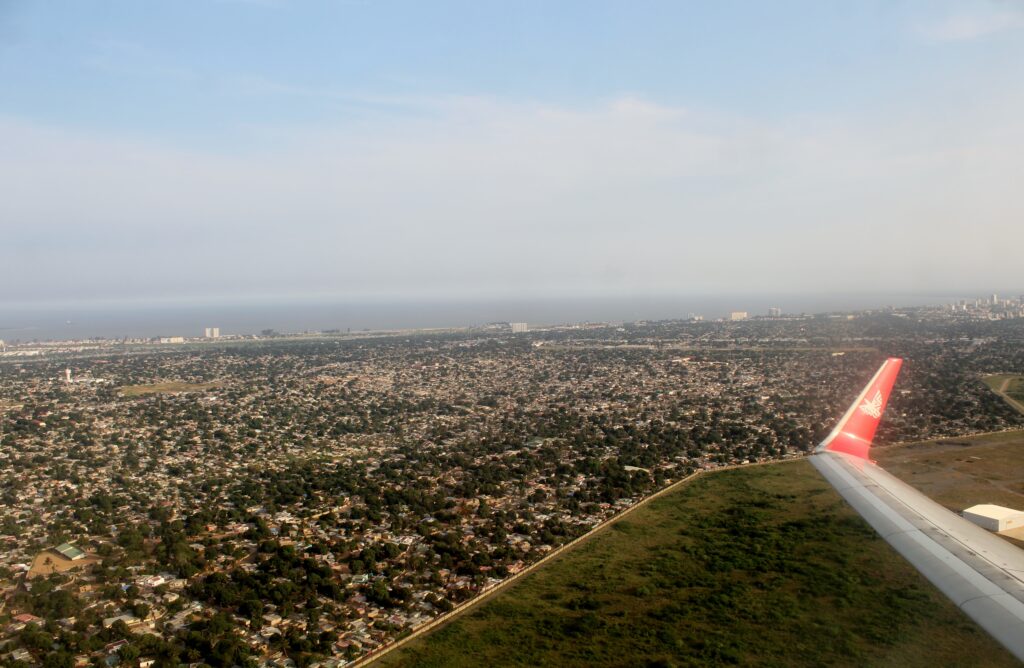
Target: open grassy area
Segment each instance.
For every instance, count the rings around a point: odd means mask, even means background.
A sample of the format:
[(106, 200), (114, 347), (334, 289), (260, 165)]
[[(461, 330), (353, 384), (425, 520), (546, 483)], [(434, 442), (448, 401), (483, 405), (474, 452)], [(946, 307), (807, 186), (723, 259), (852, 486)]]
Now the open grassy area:
[(993, 391), (1007, 399), (1008, 403), (1019, 411), (1024, 412), (1024, 376), (1016, 375), (992, 375), (982, 379)]
[(633, 666), (740, 665), (1010, 666), (1018, 663), (949, 602), (866, 525), (805, 460), (710, 474), (647, 505), (468, 613), (383, 658), (374, 666)]
[(873, 450), (873, 455), (879, 463), (889, 471), (955, 512), (980, 503), (990, 503), (1015, 508), (1024, 508), (1024, 431), (1012, 431), (973, 437), (942, 439)]
[(120, 392), (125, 396), (136, 396), (148, 394), (194, 392), (204, 391), (218, 387), (219, 382), (199, 383), (173, 382), (163, 382), (165, 383), (146, 384), (120, 387)]

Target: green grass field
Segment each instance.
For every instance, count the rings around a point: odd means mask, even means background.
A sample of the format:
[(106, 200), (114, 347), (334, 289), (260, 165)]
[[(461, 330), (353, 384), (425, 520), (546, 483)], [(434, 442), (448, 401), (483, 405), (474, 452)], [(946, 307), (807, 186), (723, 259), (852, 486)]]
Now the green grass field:
[(940, 594), (860, 519), (805, 460), (711, 474), (656, 500), (466, 614), (381, 659), (374, 666), (644, 666), (737, 665), (790, 666), (1010, 666), (1018, 663)]
[(1018, 410), (1024, 413), (1024, 376), (1003, 374), (1005, 375), (993, 375), (982, 378), (986, 385), (995, 392), (1009, 399), (1009, 403)]
[(201, 383), (170, 382), (147, 384), (120, 387), (121, 394), (125, 396), (137, 396), (149, 394), (193, 392), (205, 391), (219, 386), (219, 382)]

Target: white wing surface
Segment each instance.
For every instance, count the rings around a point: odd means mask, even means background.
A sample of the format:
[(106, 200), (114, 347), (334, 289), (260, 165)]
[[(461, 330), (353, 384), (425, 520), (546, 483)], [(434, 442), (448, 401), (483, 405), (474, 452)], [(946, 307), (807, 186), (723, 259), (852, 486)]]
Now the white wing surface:
[(902, 360), (893, 358), (886, 361), (834, 430), (816, 450), (810, 461), (845, 499), (879, 534), (953, 602), (1019, 659), (1024, 661), (1024, 552), (997, 536), (967, 521), (888, 473), (868, 459), (870, 445)]

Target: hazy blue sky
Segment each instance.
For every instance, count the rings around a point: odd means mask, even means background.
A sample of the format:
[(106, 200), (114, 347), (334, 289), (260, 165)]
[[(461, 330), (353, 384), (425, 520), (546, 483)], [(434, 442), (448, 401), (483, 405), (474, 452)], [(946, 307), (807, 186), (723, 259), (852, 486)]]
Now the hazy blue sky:
[(1024, 288), (1020, 259), (1024, 244), (1024, 1), (750, 2), (436, 2), (240, 0), (0, 2), (0, 302), (312, 294), (340, 297), (493, 296), (841, 291), (944, 292)]

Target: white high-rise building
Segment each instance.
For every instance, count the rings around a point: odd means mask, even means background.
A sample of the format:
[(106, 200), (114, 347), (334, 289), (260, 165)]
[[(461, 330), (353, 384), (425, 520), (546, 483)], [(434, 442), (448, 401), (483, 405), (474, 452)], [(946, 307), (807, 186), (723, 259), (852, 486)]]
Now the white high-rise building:
[(511, 322), (510, 325), (512, 333), (524, 333), (528, 332), (528, 324), (524, 322)]

